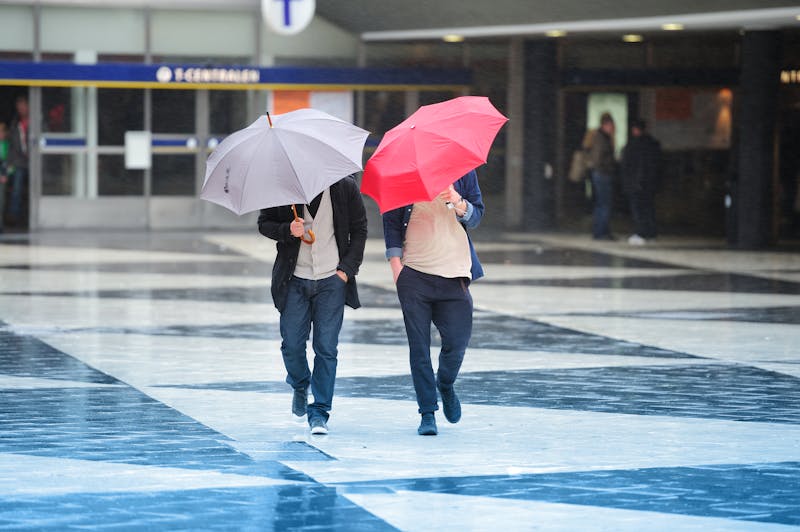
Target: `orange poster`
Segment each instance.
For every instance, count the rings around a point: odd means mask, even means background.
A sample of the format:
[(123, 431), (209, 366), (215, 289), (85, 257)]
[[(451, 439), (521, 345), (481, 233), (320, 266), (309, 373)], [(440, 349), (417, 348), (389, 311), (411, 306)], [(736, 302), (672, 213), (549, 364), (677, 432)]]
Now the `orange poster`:
[(280, 90), (273, 92), (273, 114), (281, 114), (303, 108), (311, 107), (310, 103), (311, 95), (310, 91)]

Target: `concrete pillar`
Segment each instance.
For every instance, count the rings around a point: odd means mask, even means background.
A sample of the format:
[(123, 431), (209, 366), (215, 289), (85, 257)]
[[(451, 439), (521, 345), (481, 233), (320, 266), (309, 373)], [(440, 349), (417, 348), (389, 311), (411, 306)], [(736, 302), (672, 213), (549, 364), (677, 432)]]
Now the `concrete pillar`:
[(557, 47), (555, 41), (527, 41), (525, 45), (524, 73), (525, 93), (524, 116), (523, 193), (522, 217), (524, 230), (541, 230), (555, 227), (555, 189), (552, 169), (554, 164), (557, 110), (558, 69), (557, 60)]
[(780, 31), (753, 31), (744, 33), (742, 41), (742, 58), (739, 95), (738, 124), (738, 176), (734, 209), (736, 233), (734, 240), (736, 247), (743, 249), (758, 249), (773, 243), (776, 236), (773, 226), (773, 213), (774, 147), (777, 105), (782, 49)]
[(518, 229), (522, 227), (523, 221), (523, 167), (524, 107), (524, 44), (522, 38), (512, 38), (509, 45), (509, 67), (507, 91), (507, 112), (509, 121), (506, 125), (506, 160), (505, 183), (505, 201), (506, 227), (510, 229)]

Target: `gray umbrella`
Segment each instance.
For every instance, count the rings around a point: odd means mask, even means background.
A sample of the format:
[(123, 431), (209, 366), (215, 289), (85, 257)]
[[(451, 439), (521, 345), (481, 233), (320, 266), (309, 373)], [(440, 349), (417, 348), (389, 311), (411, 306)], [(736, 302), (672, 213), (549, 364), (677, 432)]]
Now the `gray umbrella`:
[(368, 132), (346, 121), (315, 109), (302, 109), (274, 116), (263, 115), (246, 128), (238, 131), (225, 138), (207, 159), (205, 178), (200, 197), (227, 208), (239, 215), (259, 209), (283, 205), (310, 203), (321, 191), (346, 176), (362, 169), (363, 148)]

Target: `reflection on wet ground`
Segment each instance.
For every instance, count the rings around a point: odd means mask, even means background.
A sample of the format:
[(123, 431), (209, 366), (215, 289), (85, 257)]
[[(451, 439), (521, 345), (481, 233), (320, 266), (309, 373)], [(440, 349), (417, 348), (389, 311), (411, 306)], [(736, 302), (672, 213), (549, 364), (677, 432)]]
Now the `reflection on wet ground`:
[(800, 253), (729, 253), (722, 242), (705, 246), (674, 239), (636, 250), (621, 242), (599, 243), (578, 236), (499, 234), (476, 242), (488, 276), (471, 287), (476, 307), (473, 336), (457, 386), (464, 410), (462, 422), (451, 426), (439, 413), (439, 436), (420, 439), (402, 318), (379, 240), (370, 240), (358, 280), (363, 308), (347, 312), (341, 335), (339, 373), (328, 437), (313, 436), (289, 414), (291, 395), (280, 358), (280, 335), (268, 285), (275, 248), (254, 233), (46, 233), (0, 237), (0, 528), (19, 530), (112, 529), (393, 530), (482, 529), (491, 515), (492, 528), (560, 530), (771, 530), (776, 526), (800, 526), (800, 280)]

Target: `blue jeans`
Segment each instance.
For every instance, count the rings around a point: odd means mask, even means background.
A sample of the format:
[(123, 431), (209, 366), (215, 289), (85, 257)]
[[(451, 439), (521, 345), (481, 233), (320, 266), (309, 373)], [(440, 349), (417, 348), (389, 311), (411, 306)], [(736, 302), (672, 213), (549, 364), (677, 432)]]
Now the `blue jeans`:
[[(330, 277), (317, 281), (292, 277), (290, 281), (286, 305), (280, 317), (280, 330), (282, 338), (281, 350), (287, 374), (286, 382), (294, 388), (310, 388), (315, 400), (308, 408), (308, 418), (321, 417), (327, 421), (331, 409), (337, 365), (338, 339), (343, 319), (346, 283), (335, 274)], [(309, 368), (306, 352), (306, 346), (313, 323), (313, 340), (312, 344), (315, 355), (312, 374)]]
[(23, 211), (23, 189), (27, 180), (28, 170), (24, 168), (17, 168), (10, 174), (8, 183), (11, 187), (11, 192), (8, 206), (7, 206), (9, 215), (14, 219), (15, 223), (18, 223)]
[[(436, 385), (438, 381), (443, 387), (452, 386), (458, 375), (472, 331), (473, 303), (468, 287), (470, 281), (465, 278), (446, 278), (420, 272), (404, 266), (397, 280), (397, 291), (403, 313), (410, 352), (411, 373), (420, 413), (434, 412), (438, 409)], [(431, 360), (431, 322), (437, 327), (441, 337), (438, 371), (435, 378)]]
[(611, 236), (610, 223), (613, 196), (612, 181), (611, 177), (593, 170), (591, 174), (594, 200), (592, 231), (593, 238), (603, 238)]

